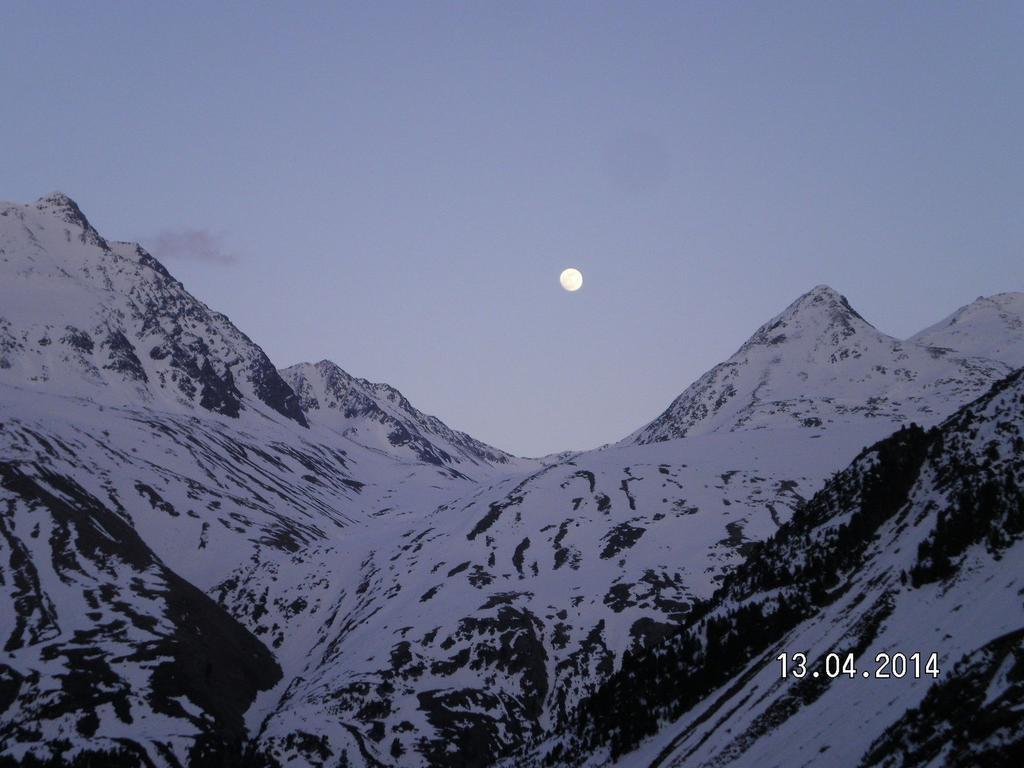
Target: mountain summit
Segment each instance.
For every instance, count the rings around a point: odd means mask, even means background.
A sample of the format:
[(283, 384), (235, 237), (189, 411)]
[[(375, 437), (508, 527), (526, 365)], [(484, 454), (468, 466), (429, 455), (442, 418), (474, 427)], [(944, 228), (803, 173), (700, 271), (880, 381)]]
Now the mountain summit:
[(880, 335), (863, 317), (852, 308), (846, 298), (827, 285), (819, 285), (801, 296), (779, 315), (758, 329), (742, 348), (760, 345), (774, 346), (798, 339), (810, 342), (814, 350), (824, 350), (830, 358), (844, 341), (859, 334)]
[(61, 191), (55, 191), (35, 201), (34, 207), (38, 210), (44, 212), (50, 212), (59, 217), (65, 222), (81, 230), (81, 236), (82, 241), (107, 249), (106, 242), (92, 226), (75, 201)]
[(659, 417), (627, 438), (627, 442), (645, 443), (714, 432), (782, 427), (822, 429), (835, 422), (864, 421), (884, 416), (887, 421), (933, 423), (964, 401), (980, 394), (993, 382), (1013, 369), (1000, 358), (984, 359), (924, 345), (915, 340), (901, 341), (878, 331), (850, 306), (846, 298), (828, 286), (820, 285), (807, 292), (756, 331), (731, 358), (711, 369), (684, 391)]
[(110, 404), (145, 403), (171, 409), (198, 408), (237, 418), (244, 410), (263, 410), (307, 426), (296, 396), (284, 382), (263, 351), (225, 317), (196, 299), (153, 257), (137, 244), (107, 241), (94, 229), (77, 204), (59, 191), (28, 205), (0, 203), (0, 381), (23, 387), (82, 397)]
[(980, 297), (972, 303), (962, 307), (945, 319), (910, 338), (911, 342), (952, 351), (957, 354), (980, 356), (1004, 361), (1015, 367), (1024, 366), (1024, 292), (1008, 292), (986, 297)]
[(311, 421), (338, 432), (352, 440), (368, 447), (439, 466), (453, 466), (462, 464), (505, 465), (513, 461), (513, 457), (466, 434), (452, 429), (435, 417), (423, 413), (417, 409), (393, 386), (353, 377), (328, 359), (315, 364), (301, 363), (282, 370), (281, 375), (299, 396), (302, 409)]

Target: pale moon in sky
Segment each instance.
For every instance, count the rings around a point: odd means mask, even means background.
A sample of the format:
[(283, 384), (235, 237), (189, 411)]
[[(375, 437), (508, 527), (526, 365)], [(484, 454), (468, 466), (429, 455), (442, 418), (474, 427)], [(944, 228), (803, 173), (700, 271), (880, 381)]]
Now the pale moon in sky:
[(559, 280), (563, 289), (572, 292), (579, 290), (583, 283), (583, 277), (580, 271), (574, 268), (568, 268), (561, 272)]

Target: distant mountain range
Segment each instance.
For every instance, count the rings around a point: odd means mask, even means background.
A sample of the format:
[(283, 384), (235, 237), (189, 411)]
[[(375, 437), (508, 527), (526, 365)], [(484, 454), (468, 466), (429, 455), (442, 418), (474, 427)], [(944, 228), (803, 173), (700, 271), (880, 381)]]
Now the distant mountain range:
[[(71, 199), (56, 192), (32, 204), (0, 205), (0, 766), (53, 758), (54, 764), (395, 766), (584, 765), (888, 765), (979, 764), (1024, 750), (1021, 701), (1024, 444), (1024, 294), (1008, 293), (978, 300), (907, 340), (880, 333), (828, 286), (815, 287), (762, 327), (731, 357), (695, 381), (656, 419), (612, 446), (540, 459), (515, 458), (419, 411), (394, 388), (353, 377), (329, 360), (279, 370), (244, 332), (194, 298), (143, 248), (102, 238)], [(817, 660), (836, 649), (870, 666), (878, 652), (937, 653), (938, 679), (781, 680), (775, 656), (786, 650)]]

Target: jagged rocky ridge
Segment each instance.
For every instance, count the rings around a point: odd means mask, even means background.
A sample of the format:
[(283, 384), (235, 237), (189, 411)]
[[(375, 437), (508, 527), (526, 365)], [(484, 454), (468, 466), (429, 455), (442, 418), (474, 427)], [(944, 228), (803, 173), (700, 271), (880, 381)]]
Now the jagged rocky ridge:
[[(831, 361), (832, 334), (817, 334), (821, 288), (800, 299), (792, 337), (819, 339), (801, 371), (826, 393), (815, 412), (837, 414), (834, 392), (843, 391), (844, 411), (820, 425), (802, 423), (783, 412), (684, 439), (633, 442), (536, 461), (513, 459), (420, 413), (391, 388), (354, 379), (327, 362), (285, 370), (278, 380), (299, 406), (304, 425), (261, 399), (238, 361), (258, 357), (256, 348), (221, 315), (185, 322), (210, 310), (150, 275), (167, 272), (151, 257), (120, 260), (138, 248), (106, 243), (64, 200), (0, 208), (0, 252), (4, 370), (0, 370), (0, 458), (24, 479), (0, 490), (6, 549), (0, 555), (0, 641), (22, 638), (6, 656), (0, 701), (0, 754), (16, 757), (123, 748), (165, 766), (203, 753), (215, 764), (258, 760), (300, 765), (488, 765), (572, 721), (573, 713), (631, 654), (658, 643), (714, 593), (728, 573), (861, 449), (912, 418), (931, 426), (980, 393), (1010, 368), (1006, 360), (979, 357), (973, 334), (962, 334), (934, 352), (911, 341), (898, 344), (926, 352), (929, 369), (909, 378), (907, 403), (891, 387), (883, 408), (872, 402), (886, 376)], [(225, 707), (203, 693), (203, 680), (167, 706), (149, 660), (122, 671), (119, 660), (152, 643), (144, 627), (112, 625), (113, 636), (96, 634), (91, 654), (58, 664), (48, 656), (94, 630), (87, 595), (122, 595), (108, 611), (153, 618), (160, 637), (189, 632), (167, 592), (176, 577), (210, 598), (217, 608), (215, 625), (231, 636), (255, 638), (280, 668), (280, 679), (253, 677), (254, 687)], [(135, 532), (152, 557), (122, 569), (119, 555), (77, 546), (80, 518), (62, 523), (33, 487), (84, 510), (120, 538), (116, 519)], [(142, 354), (154, 336), (192, 351), (196, 369), (234, 380), (238, 411), (203, 395), (202, 379)], [(104, 685), (136, 692), (126, 707), (95, 706), (80, 687), (65, 688), (66, 671), (93, 658), (110, 659)], [(61, 320), (87, 331), (95, 346), (89, 353), (38, 332), (57, 323), (43, 310), (59, 294)], [(107, 364), (107, 315), (138, 359), (145, 381)], [(744, 377), (779, 379), (780, 364), (751, 356)], [(147, 287), (152, 279), (170, 291), (166, 315)], [(860, 357), (878, 355), (858, 331), (834, 343), (866, 345)], [(745, 413), (765, 412), (764, 386), (750, 397)], [(57, 630), (33, 634), (51, 604)], [(33, 700), (51, 703), (31, 709), (25, 680), (32, 680)], [(79, 568), (68, 570), (66, 549)], [(192, 396), (178, 386), (192, 380)]]

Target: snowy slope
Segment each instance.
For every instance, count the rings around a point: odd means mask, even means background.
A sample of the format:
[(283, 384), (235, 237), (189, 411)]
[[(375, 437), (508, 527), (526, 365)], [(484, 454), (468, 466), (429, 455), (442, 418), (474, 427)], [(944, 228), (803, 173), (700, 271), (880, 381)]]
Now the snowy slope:
[[(149, 751), (169, 749), (181, 758), (204, 731), (191, 721), (233, 724), (226, 734), (241, 734), (239, 722), (257, 690), (242, 690), (228, 713), (209, 707), (202, 691), (181, 693), (196, 706), (159, 717), (148, 713), (149, 688), (160, 689), (160, 664), (181, 656), (173, 646), (160, 654), (138, 651), (138, 669), (111, 662), (190, 626), (180, 607), (182, 589), (191, 590), (190, 604), (206, 593), (217, 608), (214, 631), (262, 641), (260, 669), (278, 670), (273, 676), (250, 675), (265, 687), (281, 677), (293, 641), (308, 649), (301, 626), (308, 626), (310, 637), (327, 617), (326, 607), (357, 578), (332, 569), (359, 566), (342, 544), (375, 525), (419, 515), (422, 504), (432, 508), (475, 484), (434, 465), (404, 461), (352, 444), (325, 429), (263, 418), (245, 426), (238, 419), (212, 414), (204, 418), (147, 409), (117, 407), (0, 385), (0, 607), (1, 664), (13, 685), (10, 702), (0, 698), (0, 752), (18, 754), (36, 739), (20, 725), (29, 717), (48, 741), (59, 738), (106, 749), (112, 737), (129, 736)], [(103, 685), (137, 692), (141, 703), (101, 711), (96, 726), (83, 733), (77, 726), (91, 700), (83, 693), (101, 681)], [(60, 679), (68, 666), (81, 662), (82, 687), (67, 688)], [(89, 655), (71, 655), (65, 666), (53, 661), (71, 646)], [(219, 647), (201, 655), (219, 670)], [(284, 589), (297, 576), (309, 577), (293, 594)], [(258, 568), (262, 582), (244, 579), (245, 568)], [(105, 667), (94, 671), (92, 656), (107, 660)], [(210, 685), (223, 684), (219, 672), (211, 673)], [(110, 547), (97, 550), (92, 538)], [(48, 701), (42, 710), (31, 702)]]
[[(559, 725), (573, 706), (618, 665), (624, 652), (651, 643), (684, 618), (693, 602), (710, 596), (724, 574), (790, 516), (794, 508), (862, 449), (911, 418), (933, 425), (1009, 369), (1003, 361), (966, 360), (886, 338), (860, 319), (828, 289), (818, 289), (797, 303), (797, 313), (784, 313), (786, 327), (808, 352), (803, 363), (808, 380), (845, 393), (841, 412), (834, 399), (804, 399), (833, 410), (827, 426), (806, 427), (789, 417), (746, 420), (722, 430), (678, 440), (622, 444), (549, 460), (533, 474), (515, 476), (447, 503), (423, 519), (402, 520), (407, 527), (369, 532), (356, 553), (340, 559), (361, 563), (347, 578), (360, 586), (337, 603), (341, 632), (318, 635), (315, 652), (298, 654), (302, 664), (286, 704), (263, 723), (264, 740), (276, 750), (296, 731), (321, 733), (336, 750), (351, 736), (356, 743), (343, 748), (387, 763), (393, 748), (401, 765), (483, 765), (519, 743)], [(900, 371), (898, 385), (879, 371), (851, 365), (834, 370), (832, 361), (874, 354), (880, 348), (925, 367), (928, 375)], [(758, 378), (785, 379), (784, 364), (751, 356), (746, 369)], [(744, 348), (755, 349), (766, 338), (763, 327)], [(903, 402), (895, 394), (906, 380), (913, 396)], [(835, 330), (847, 323), (862, 326), (851, 334)], [(891, 393), (883, 407), (876, 399), (879, 390)]]
[(827, 286), (817, 286), (763, 326), (728, 360), (710, 370), (684, 391), (660, 416), (624, 441), (644, 443), (725, 431), (793, 427), (822, 431), (841, 425), (873, 421), (934, 423), (938, 418), (984, 391), (993, 380), (1011, 371), (1019, 353), (1013, 340), (1022, 307), (1007, 306), (1005, 333), (996, 333), (1003, 342), (985, 348), (985, 352), (1006, 353), (984, 358), (971, 349), (962, 354), (910, 340), (900, 341), (876, 330), (850, 306), (846, 299)]
[(145, 403), (165, 409), (203, 409), (231, 416), (252, 408), (306, 425), (297, 400), (263, 352), (225, 318), (195, 299), (156, 260), (137, 245), (107, 241), (94, 230), (73, 200), (56, 192), (30, 205), (0, 203), (0, 381), (64, 395), (75, 395), (113, 404)]
[(918, 344), (951, 351), (956, 354), (985, 357), (1006, 362), (1014, 368), (1024, 366), (1024, 292), (1000, 293), (990, 297), (980, 297), (972, 303), (961, 308), (945, 319), (908, 339)]
[(412, 406), (400, 392), (389, 385), (352, 377), (333, 362), (325, 360), (315, 364), (303, 363), (282, 370), (280, 374), (299, 396), (301, 408), (310, 420), (328, 427), (365, 446), (435, 465), (455, 467), (471, 473), (476, 465), (516, 465), (515, 458), (464, 433), (453, 430), (435, 417), (424, 414)]
[(0, 501), (6, 508), (0, 519), (0, 603), (3, 607), (3, 652), (0, 656), (0, 755), (19, 757), (34, 747), (47, 754), (61, 743), (72, 748), (75, 741), (110, 748), (122, 740), (132, 746), (148, 742), (154, 756), (162, 749), (182, 760), (199, 752), (226, 756), (246, 734), (243, 716), (259, 690), (271, 687), (282, 675), (272, 653), (209, 597), (176, 573), (149, 548), (130, 522), (72, 480), (35, 463), (1, 461), (0, 466)]
[[(1021, 674), (1024, 638), (1024, 370), (1020, 370), (934, 430), (905, 429), (861, 454), (766, 544), (755, 549), (675, 636), (630, 660), (579, 714), (582, 730), (570, 729), (515, 762), (533, 766), (556, 749), (559, 765), (609, 765), (658, 766), (1011, 765), (1024, 753), (1024, 687)], [(877, 654), (922, 654), (921, 675), (899, 673)], [(782, 679), (779, 653), (806, 653), (808, 674)], [(853, 655), (855, 676), (828, 677), (824, 665), (826, 654)], [(927, 674), (926, 659), (937, 653), (938, 677)], [(880, 667), (890, 678), (875, 677)]]
[[(678, 443), (620, 447), (589, 453), (484, 487), (443, 505), (424, 517), (393, 519), (337, 544), (336, 555), (291, 564), (287, 576), (270, 586), (276, 604), (307, 596), (310, 582), (348, 585), (329, 606), (330, 624), (294, 624), (280, 657), (294, 683), (261, 726), (262, 744), (284, 758), (311, 760), (312, 756), (284, 748), (290, 736), (300, 731), (324, 736), (334, 753), (367, 754), (387, 765), (397, 740), (402, 765), (479, 765), (556, 725), (590, 687), (610, 673), (627, 647), (652, 642), (686, 615), (695, 599), (706, 597), (752, 542), (769, 536), (834, 468), (837, 457), (851, 458), (868, 437), (797, 434), (783, 453), (769, 433), (744, 433)], [(257, 564), (241, 568), (239, 580), (261, 585), (270, 581)], [(280, 620), (271, 610), (250, 625), (256, 632)], [(251, 598), (244, 594), (235, 613)]]
[(261, 759), (296, 765), (487, 765), (569, 722), (576, 707), (633, 654), (665, 638), (813, 493), (863, 448), (910, 420), (933, 425), (1006, 373), (1015, 348), (1012, 304), (1002, 325), (986, 326), (990, 346), (951, 351), (879, 334), (830, 289), (817, 288), (759, 331), (738, 354), (688, 389), (660, 421), (614, 447), (535, 460), (514, 458), (422, 414), (391, 387), (353, 378), (329, 361), (276, 371), (261, 350), (230, 322), (190, 296), (155, 260), (136, 246), (103, 240), (72, 201), (56, 194), (31, 205), (0, 204), (0, 719), (0, 755), (126, 746), (159, 765), (177, 765), (199, 750), (214, 764)]
[[(32, 206), (4, 206), (0, 222), (3, 333), (0, 394), (0, 755), (16, 755), (60, 743), (75, 749), (107, 749), (127, 739), (159, 764), (173, 765), (196, 749), (224, 758), (248, 738), (243, 718), (257, 692), (283, 678), (278, 656), (291, 619), (318, 611), (316, 599), (262, 608), (270, 587), (237, 581), (238, 568), (253, 563), (286, 573), (294, 559), (338, 556), (333, 543), (379, 520), (418, 514), (475, 485), (468, 475), (420, 459), (368, 448), (323, 425), (308, 426), (296, 396), (257, 347), (228, 321), (189, 296), (161, 265), (135, 246), (107, 242), (92, 229), (72, 201), (53, 195)], [(254, 634), (243, 625), (269, 609), (281, 620)], [(253, 598), (234, 615), (217, 602), (253, 589)], [(486, 478), (506, 472), (481, 461), (472, 474)], [(438, 435), (448, 429), (437, 420), (429, 422)]]

